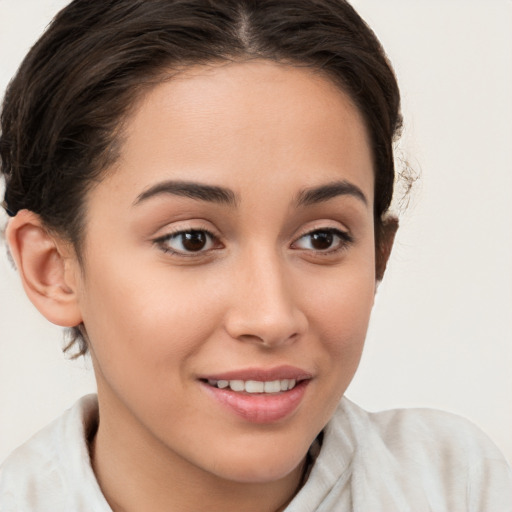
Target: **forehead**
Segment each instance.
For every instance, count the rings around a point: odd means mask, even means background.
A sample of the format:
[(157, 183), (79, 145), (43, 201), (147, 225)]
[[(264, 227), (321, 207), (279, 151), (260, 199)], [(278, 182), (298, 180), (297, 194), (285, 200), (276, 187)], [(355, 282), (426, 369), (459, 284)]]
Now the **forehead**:
[(309, 69), (256, 60), (247, 62), (192, 67), (158, 85), (143, 97), (125, 124), (119, 162), (108, 178), (117, 181), (117, 186), (131, 191), (133, 197), (156, 181), (164, 179), (184, 179), (215, 184), (228, 184), (236, 189), (251, 183), (251, 187), (312, 187), (327, 181), (347, 179), (366, 191), (369, 201), (373, 201), (373, 173), (371, 153), (366, 129), (361, 115), (348, 96), (321, 73)]

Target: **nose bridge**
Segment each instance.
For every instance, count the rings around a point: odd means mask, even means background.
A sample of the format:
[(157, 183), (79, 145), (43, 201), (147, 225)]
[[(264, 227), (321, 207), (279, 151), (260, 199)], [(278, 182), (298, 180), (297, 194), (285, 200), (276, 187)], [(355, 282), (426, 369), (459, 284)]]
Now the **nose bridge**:
[(274, 249), (260, 247), (248, 252), (247, 256), (241, 259), (237, 270), (236, 289), (233, 298), (232, 306), (228, 316), (227, 327), (231, 335), (236, 338), (255, 339), (267, 345), (274, 345), (288, 342), (304, 331), (306, 323), (305, 317), (301, 310), (293, 293), (292, 278), (283, 257)]

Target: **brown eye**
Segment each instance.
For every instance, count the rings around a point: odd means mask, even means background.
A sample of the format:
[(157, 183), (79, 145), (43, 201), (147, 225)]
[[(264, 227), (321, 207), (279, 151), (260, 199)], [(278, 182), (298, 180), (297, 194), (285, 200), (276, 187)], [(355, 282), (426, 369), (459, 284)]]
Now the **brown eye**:
[(194, 231), (186, 233), (179, 235), (183, 238), (181, 243), (184, 249), (188, 251), (194, 252), (202, 250), (206, 245), (208, 241), (205, 233), (200, 231)]
[(179, 232), (162, 237), (155, 241), (164, 251), (176, 254), (189, 255), (193, 253), (198, 253), (205, 252), (213, 248), (215, 239), (214, 235), (205, 230), (189, 230)]
[(324, 250), (329, 249), (332, 245), (334, 239), (334, 235), (332, 233), (323, 231), (319, 231), (314, 233), (310, 235), (311, 239), (311, 245), (313, 249), (320, 250)]
[(303, 249), (312, 251), (329, 253), (347, 247), (353, 240), (349, 233), (333, 228), (326, 228), (313, 231), (302, 236), (293, 244), (293, 248)]

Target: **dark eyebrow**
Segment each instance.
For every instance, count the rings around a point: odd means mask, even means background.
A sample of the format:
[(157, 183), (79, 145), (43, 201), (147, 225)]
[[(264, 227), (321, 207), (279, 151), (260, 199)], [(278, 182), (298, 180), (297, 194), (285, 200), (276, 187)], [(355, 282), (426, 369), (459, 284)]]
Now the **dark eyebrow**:
[(153, 197), (164, 194), (168, 194), (185, 197), (198, 200), (234, 206), (238, 203), (234, 192), (229, 189), (221, 187), (193, 182), (179, 181), (168, 180), (154, 185), (147, 190), (141, 193), (134, 202), (134, 206)]
[(345, 181), (338, 181), (315, 187), (305, 189), (299, 193), (296, 200), (297, 206), (308, 206), (328, 200), (341, 195), (347, 195), (352, 196), (362, 201), (366, 205), (368, 205), (368, 200), (360, 188), (350, 182), (343, 180)]

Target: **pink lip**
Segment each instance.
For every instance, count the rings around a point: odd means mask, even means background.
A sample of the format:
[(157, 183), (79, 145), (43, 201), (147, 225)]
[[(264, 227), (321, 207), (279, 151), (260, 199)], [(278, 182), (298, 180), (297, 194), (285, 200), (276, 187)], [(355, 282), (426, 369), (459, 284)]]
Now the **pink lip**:
[[(312, 376), (308, 372), (289, 366), (282, 366), (277, 368), (267, 369), (249, 369), (232, 371), (220, 374), (201, 377), (202, 388), (216, 401), (238, 416), (249, 422), (261, 424), (275, 422), (284, 419), (293, 413), (300, 405)], [(278, 393), (260, 394), (254, 394), (235, 392), (228, 388), (220, 389), (208, 384), (205, 380), (254, 380), (263, 381), (282, 380), (285, 379), (294, 379), (299, 381), (292, 390)]]

